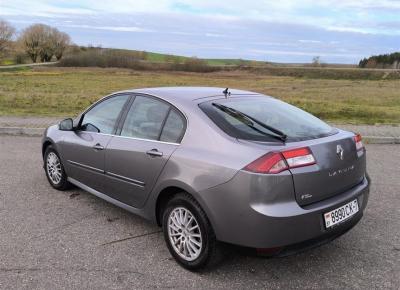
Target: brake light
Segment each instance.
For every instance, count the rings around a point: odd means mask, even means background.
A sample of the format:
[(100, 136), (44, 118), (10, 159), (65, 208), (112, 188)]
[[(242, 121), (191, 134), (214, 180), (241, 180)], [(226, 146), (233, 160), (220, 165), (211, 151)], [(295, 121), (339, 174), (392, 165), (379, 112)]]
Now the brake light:
[(244, 170), (256, 173), (268, 173), (275, 174), (285, 170), (289, 168), (288, 167), (281, 153), (279, 152), (271, 152), (257, 159), (245, 167)]
[(310, 149), (306, 147), (278, 152), (271, 152), (257, 159), (245, 167), (244, 170), (256, 173), (272, 174), (276, 174), (288, 169), (293, 168), (311, 165), (316, 163), (315, 159)]
[(355, 142), (356, 148), (356, 150), (359, 151), (363, 149), (364, 147), (362, 142), (362, 138), (360, 134), (357, 134), (353, 137)]

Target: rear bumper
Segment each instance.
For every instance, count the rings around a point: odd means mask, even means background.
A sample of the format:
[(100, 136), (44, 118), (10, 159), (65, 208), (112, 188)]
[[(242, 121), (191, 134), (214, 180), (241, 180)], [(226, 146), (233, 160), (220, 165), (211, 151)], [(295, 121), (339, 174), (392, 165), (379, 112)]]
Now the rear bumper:
[(320, 235), (315, 238), (311, 239), (298, 243), (285, 246), (279, 249), (272, 256), (282, 257), (301, 252), (323, 245), (330, 242), (346, 233), (354, 227), (362, 218), (362, 214), (359, 214), (344, 224), (326, 232)]
[[(331, 240), (343, 234), (356, 225), (361, 218), (368, 202), (370, 180), (366, 175), (361, 183), (347, 191), (330, 198), (301, 208), (294, 198), (294, 192), (288, 184), (285, 185), (285, 179), (277, 179), (274, 188), (268, 188), (268, 192), (259, 193), (249, 192), (249, 188), (260, 188), (260, 184), (253, 184), (261, 181), (254, 176), (247, 180), (242, 176), (222, 185), (200, 193), (208, 207), (207, 211), (217, 237), (221, 241), (243, 246), (255, 248), (271, 248), (289, 246), (307, 247), (307, 243), (311, 246)], [(357, 199), (359, 207), (359, 212), (347, 220), (329, 229), (325, 228), (323, 214), (351, 201)]]

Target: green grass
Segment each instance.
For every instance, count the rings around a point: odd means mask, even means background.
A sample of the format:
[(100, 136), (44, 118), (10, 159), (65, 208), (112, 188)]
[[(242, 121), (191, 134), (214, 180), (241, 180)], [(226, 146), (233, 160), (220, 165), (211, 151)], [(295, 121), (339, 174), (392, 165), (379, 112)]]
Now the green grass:
[(235, 65), (252, 65), (254, 66), (258, 64), (264, 64), (264, 62), (259, 61), (255, 61), (236, 59), (205, 59), (206, 61), (209, 65), (218, 66), (222, 66), (226, 65), (230, 66)]
[(184, 62), (185, 59), (187, 59), (187, 57), (174, 55), (160, 54), (162, 53), (147, 52), (147, 56), (146, 60), (150, 62), (165, 62), (168, 58), (168, 56), (171, 56), (175, 58), (180, 62)]
[(15, 63), (16, 62), (12, 59), (8, 58), (4, 59), (1, 59), (0, 62), (0, 66), (14, 65)]
[(0, 71), (0, 115), (63, 116), (73, 116), (101, 97), (115, 91), (132, 88), (162, 86), (212, 86), (227, 87), (251, 90), (267, 94), (278, 98), (300, 107), (327, 121), (339, 123), (370, 124), (381, 123), (400, 124), (400, 83), (398, 79), (393, 80), (387, 79), (374, 80), (364, 79), (347, 80), (341, 79), (320, 79), (307, 77), (281, 76), (266, 75), (259, 72), (255, 73), (243, 71), (205, 73), (169, 72), (148, 72), (119, 69), (73, 68), (46, 68), (26, 69), (22, 71)]

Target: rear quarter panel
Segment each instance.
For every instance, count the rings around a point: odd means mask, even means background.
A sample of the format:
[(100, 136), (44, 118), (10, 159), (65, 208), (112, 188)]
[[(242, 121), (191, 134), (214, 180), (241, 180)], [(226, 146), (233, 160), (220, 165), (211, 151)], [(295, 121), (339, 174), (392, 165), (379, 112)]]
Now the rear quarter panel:
[[(168, 187), (179, 187), (193, 195), (208, 215), (208, 206), (199, 192), (200, 192), (227, 182), (233, 178), (237, 173), (241, 169), (249, 163), (267, 152), (265, 146), (251, 146), (227, 135), (218, 128), (197, 106), (194, 109), (192, 104), (190, 109), (197, 111), (187, 115), (188, 122), (186, 131), (181, 143), (171, 156), (159, 177), (153, 190), (146, 204), (146, 211), (151, 215), (155, 213), (155, 207), (158, 196), (162, 190)], [(185, 108), (179, 108), (184, 112)]]

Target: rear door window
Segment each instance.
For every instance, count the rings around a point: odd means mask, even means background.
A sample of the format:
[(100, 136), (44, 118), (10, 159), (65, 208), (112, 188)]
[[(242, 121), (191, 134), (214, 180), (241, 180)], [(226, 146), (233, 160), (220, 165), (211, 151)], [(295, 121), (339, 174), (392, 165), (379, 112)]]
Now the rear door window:
[(121, 131), (121, 136), (139, 138), (141, 139), (158, 140), (166, 117), (169, 112), (170, 106), (163, 102), (150, 97), (136, 96), (134, 101), (127, 115)]
[(150, 140), (154, 140), (172, 143), (180, 143), (186, 128), (186, 122), (183, 114), (171, 105), (164, 101), (156, 99), (155, 97), (140, 96), (136, 96), (128, 112), (121, 130), (120, 136)]

